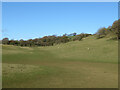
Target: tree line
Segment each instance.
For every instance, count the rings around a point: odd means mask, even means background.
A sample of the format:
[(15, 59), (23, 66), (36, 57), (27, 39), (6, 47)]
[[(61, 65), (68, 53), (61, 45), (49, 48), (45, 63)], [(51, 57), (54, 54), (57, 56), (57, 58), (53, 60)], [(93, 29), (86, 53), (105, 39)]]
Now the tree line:
[(108, 28), (103, 27), (98, 30), (95, 34), (91, 34), (83, 33), (79, 34), (75, 33), (68, 34), (64, 34), (61, 36), (52, 35), (50, 36), (45, 36), (41, 38), (38, 38), (26, 40), (20, 39), (22, 40), (10, 40), (7, 38), (3, 38), (2, 40), (2, 44), (10, 45), (23, 46), (31, 46), (29, 47), (34, 46), (52, 46), (56, 44), (65, 43), (72, 41), (80, 40), (78, 41), (80, 41), (84, 38), (92, 35), (96, 36), (97, 40), (98, 39), (106, 37), (109, 37), (111, 39), (116, 40), (120, 39), (120, 19), (115, 21), (114, 21), (112, 25), (113, 26), (106, 27)]
[(82, 38), (86, 37), (92, 34), (88, 34), (82, 33), (77, 35), (76, 33), (71, 33), (73, 34), (65, 34), (61, 36), (51, 35), (53, 36), (45, 36), (41, 38), (38, 38), (26, 40), (20, 39), (22, 40), (10, 40), (7, 38), (3, 38), (2, 43), (3, 44), (9, 45), (24, 46), (31, 46), (29, 47), (34, 46), (52, 46), (56, 44), (65, 43), (70, 42), (68, 41), (73, 41), (80, 40), (78, 41), (82, 40)]

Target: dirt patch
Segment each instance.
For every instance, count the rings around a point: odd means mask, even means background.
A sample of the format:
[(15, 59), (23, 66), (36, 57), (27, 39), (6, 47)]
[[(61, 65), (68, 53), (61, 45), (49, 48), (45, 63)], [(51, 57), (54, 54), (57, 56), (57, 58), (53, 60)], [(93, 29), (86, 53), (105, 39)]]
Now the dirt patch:
[(32, 71), (40, 67), (38, 66), (31, 65), (17, 64), (10, 64), (4, 63), (3, 65), (2, 63), (3, 75), (6, 75), (7, 73), (11, 74), (9, 73), (27, 73)]

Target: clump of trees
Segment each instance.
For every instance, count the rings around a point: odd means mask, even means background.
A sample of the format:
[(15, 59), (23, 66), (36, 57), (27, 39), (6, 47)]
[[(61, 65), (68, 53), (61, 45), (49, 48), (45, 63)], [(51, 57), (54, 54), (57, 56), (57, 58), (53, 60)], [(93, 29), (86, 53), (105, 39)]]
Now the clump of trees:
[(62, 36), (54, 36), (56, 35), (49, 36), (45, 36), (41, 38), (38, 38), (26, 40), (20, 39), (22, 40), (9, 40), (8, 38), (4, 38), (2, 41), (2, 44), (10, 45), (23, 46), (30, 46), (28, 47), (35, 46), (52, 46), (56, 44), (65, 43), (70, 42), (68, 41), (82, 40), (82, 38), (86, 37), (92, 34), (86, 34), (82, 33), (77, 35), (76, 33), (72, 33), (70, 34), (65, 34)]
[(81, 39), (89, 36), (93, 34), (88, 34), (82, 33), (78, 35), (76, 35), (73, 39), (73, 41), (80, 40), (78, 41), (83, 40)]
[(104, 27), (99, 29), (96, 34), (98, 40), (99, 39), (105, 37), (109, 37), (111, 39), (120, 39), (120, 19), (115, 21), (114, 21), (112, 25), (113, 26), (110, 26), (106, 28)]

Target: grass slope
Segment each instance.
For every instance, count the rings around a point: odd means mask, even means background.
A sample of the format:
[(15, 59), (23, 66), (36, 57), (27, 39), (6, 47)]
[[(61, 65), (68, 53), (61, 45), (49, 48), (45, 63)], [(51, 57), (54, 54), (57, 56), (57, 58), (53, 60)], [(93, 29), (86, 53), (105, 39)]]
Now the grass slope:
[(94, 36), (91, 36), (86, 38), (81, 41), (76, 41), (72, 42), (72, 41), (65, 44), (55, 45), (56, 46), (40, 47), (27, 47), (11, 46), (3, 45), (3, 54), (2, 52), (3, 58), (3, 88), (10, 88), (17, 87), (21, 88), (25, 87), (30, 88), (114, 88), (118, 87), (118, 63), (117, 65), (118, 59), (118, 41), (108, 40), (106, 39), (108, 38), (99, 39), (99, 40), (94, 38)]

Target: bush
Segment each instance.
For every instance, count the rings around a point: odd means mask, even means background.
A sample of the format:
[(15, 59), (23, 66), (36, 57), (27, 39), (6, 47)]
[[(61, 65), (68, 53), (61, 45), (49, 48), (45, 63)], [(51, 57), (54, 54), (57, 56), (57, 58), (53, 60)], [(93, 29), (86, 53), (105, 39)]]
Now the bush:
[[(97, 31), (96, 36), (97, 36), (97, 39), (103, 38), (103, 37), (110, 37), (110, 39), (112, 39), (112, 40), (120, 39), (120, 19), (113, 22), (112, 26), (109, 26), (108, 28), (105, 28), (105, 27), (101, 28)], [(111, 37), (112, 37), (112, 38)]]
[(73, 41), (77, 40), (81, 41), (83, 37), (84, 38), (90, 36), (92, 34), (86, 34), (82, 33), (78, 35), (76, 35), (73, 39)]

